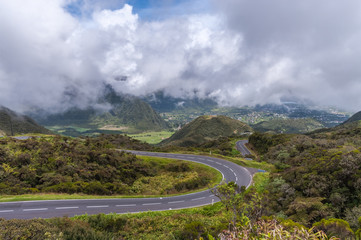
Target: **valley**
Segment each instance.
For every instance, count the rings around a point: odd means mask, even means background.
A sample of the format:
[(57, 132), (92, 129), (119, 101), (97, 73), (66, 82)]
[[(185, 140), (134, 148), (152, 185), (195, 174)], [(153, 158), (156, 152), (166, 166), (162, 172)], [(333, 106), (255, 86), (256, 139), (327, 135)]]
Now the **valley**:
[(274, 240), (361, 240), (361, 4), (358, 0), (331, 1), (239, 0), (19, 0), (2, 0), (0, 7), (0, 240)]
[[(54, 227), (54, 233), (79, 234), (76, 229), (61, 231), (63, 224), (84, 224), (87, 233), (118, 238), (127, 224), (136, 219), (144, 225), (149, 221), (159, 221), (163, 217), (170, 217), (181, 239), (186, 239), (190, 236), (211, 236), (223, 229), (225, 234), (226, 224), (241, 224), (242, 219), (248, 219), (255, 228), (263, 229), (263, 224), (274, 224), (298, 235), (306, 228), (314, 227), (314, 234), (335, 232), (341, 236), (357, 236), (359, 226), (353, 214), (358, 211), (358, 187), (359, 133), (360, 123), (356, 114), (350, 121), (333, 128), (323, 128), (307, 134), (286, 134), (274, 129), (256, 133), (248, 124), (223, 116), (202, 116), (190, 122), (166, 140), (158, 141), (172, 134), (168, 132), (146, 132), (134, 136), (159, 144), (151, 145), (128, 136), (103, 134), (93, 137), (42, 136), (21, 140), (5, 137), (0, 140), (1, 179), (0, 190), (2, 194), (0, 216), (10, 220), (3, 220), (2, 225), (10, 229), (17, 220), (12, 218), (26, 219), (70, 216), (48, 225), (42, 222), (39, 226), (39, 233)], [(171, 226), (159, 226), (155, 225), (159, 231), (148, 230), (135, 236), (170, 239)], [(94, 228), (100, 221), (123, 221), (125, 225), (114, 225), (114, 231), (99, 227), (96, 234)], [(165, 213), (136, 213), (132, 215), (121, 215), (125, 213), (160, 210)], [(21, 229), (33, 224), (35, 220), (23, 220)], [(292, 123), (281, 121), (274, 126), (287, 127)], [(271, 220), (259, 220), (261, 216), (271, 216)], [(170, 158), (191, 161), (186, 164)], [(196, 220), (189, 216), (190, 212), (198, 216)], [(313, 121), (307, 121), (305, 127), (312, 126)], [(196, 165), (192, 162), (199, 162), (209, 166)], [(229, 212), (231, 204), (238, 207)], [(114, 149), (134, 149), (125, 152)], [(345, 225), (335, 228), (340, 221)], [(175, 210), (180, 208), (193, 208), (189, 210)], [(222, 191), (227, 191), (224, 199)], [(353, 181), (344, 181), (351, 177)], [(216, 186), (223, 179), (227, 180)], [(95, 221), (93, 225), (88, 221)]]

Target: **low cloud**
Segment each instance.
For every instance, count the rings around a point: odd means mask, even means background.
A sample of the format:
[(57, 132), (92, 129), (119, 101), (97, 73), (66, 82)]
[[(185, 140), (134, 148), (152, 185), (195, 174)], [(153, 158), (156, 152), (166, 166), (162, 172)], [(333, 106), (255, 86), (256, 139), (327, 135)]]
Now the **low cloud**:
[[(358, 65), (361, 61), (361, 30), (360, 3), (355, 0), (338, 1), (308, 0), (291, 4), (284, 0), (275, 0), (271, 2), (264, 0), (234, 0), (214, 1), (213, 8), (206, 12), (187, 14), (186, 12), (159, 20), (145, 20), (132, 12), (132, 7), (121, 1), (36, 0), (32, 1), (13, 0), (0, 3), (0, 80), (0, 103), (18, 111), (40, 108), (50, 111), (62, 111), (72, 106), (85, 107), (95, 104), (96, 100), (103, 91), (104, 84), (111, 84), (116, 91), (141, 96), (160, 90), (175, 97), (212, 97), (221, 104), (238, 106), (280, 102), (280, 98), (291, 97), (310, 100), (320, 105), (333, 105), (353, 110), (360, 110), (361, 69)], [(75, 15), (69, 11), (69, 2), (83, 14)]]

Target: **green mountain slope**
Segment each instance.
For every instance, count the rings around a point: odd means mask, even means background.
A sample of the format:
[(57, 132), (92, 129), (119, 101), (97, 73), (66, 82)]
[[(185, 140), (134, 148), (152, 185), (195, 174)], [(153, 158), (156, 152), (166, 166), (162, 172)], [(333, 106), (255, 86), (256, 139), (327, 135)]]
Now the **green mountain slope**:
[(276, 167), (277, 171), (271, 174), (269, 186), (265, 189), (269, 192), (266, 200), (271, 203), (270, 214), (277, 214), (281, 212), (289, 219), (311, 227), (315, 222), (334, 217), (348, 221), (352, 229), (356, 230), (360, 227), (358, 219), (361, 208), (360, 199), (361, 189), (360, 185), (361, 181), (361, 122), (353, 122), (330, 129), (310, 133), (306, 135), (296, 134), (284, 134), (256, 133), (250, 136), (249, 142), (255, 151), (262, 155), (259, 159), (272, 164)]
[(7, 108), (0, 106), (0, 135), (12, 135), (19, 134), (36, 133), (49, 134), (53, 133), (49, 130), (37, 124), (34, 120), (27, 116), (18, 114), (15, 112)]
[(128, 96), (123, 96), (116, 94), (114, 90), (109, 87), (107, 87), (103, 97), (99, 99), (99, 104), (109, 107), (107, 110), (100, 110), (90, 107), (86, 109), (73, 108), (63, 113), (50, 115), (45, 118), (38, 117), (38, 121), (44, 125), (49, 126), (72, 126), (84, 128), (97, 129), (108, 131), (120, 131), (127, 132), (127, 128), (135, 129), (139, 131), (158, 131), (170, 128), (168, 125), (150, 105), (136, 97)]
[(189, 146), (198, 145), (203, 143), (207, 141), (214, 140), (220, 137), (235, 135), (240, 135), (252, 131), (252, 128), (246, 124), (237, 120), (224, 116), (201, 116), (186, 125), (178, 131), (168, 139), (164, 140), (161, 144), (170, 145), (185, 146), (183, 147)]
[(137, 98), (129, 98), (124, 100), (119, 104), (115, 105), (111, 110), (105, 113), (100, 115), (96, 115), (92, 117), (90, 123), (98, 126), (115, 125), (129, 125), (139, 130), (149, 130), (156, 131), (169, 128), (168, 127), (167, 123), (160, 117), (158, 113), (154, 111), (150, 105), (141, 100)]
[(308, 118), (306, 119), (273, 119), (268, 121), (264, 121), (254, 125), (252, 125), (253, 129), (257, 131), (263, 132), (272, 131), (278, 133), (305, 133), (326, 127), (323, 124), (313, 119)]
[(360, 121), (361, 119), (361, 111), (359, 112), (358, 112), (352, 116), (346, 121), (345, 120), (344, 124)]

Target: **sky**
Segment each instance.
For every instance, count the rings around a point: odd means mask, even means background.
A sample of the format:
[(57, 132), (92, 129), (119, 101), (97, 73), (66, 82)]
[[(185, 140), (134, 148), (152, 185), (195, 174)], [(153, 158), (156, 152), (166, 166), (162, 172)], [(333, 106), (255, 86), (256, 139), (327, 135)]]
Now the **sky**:
[(186, 98), (212, 98), (223, 106), (239, 106), (272, 103), (280, 103), (282, 99), (296, 99), (300, 101), (311, 102), (319, 106), (333, 106), (353, 112), (361, 110), (361, 0), (304, 0), (300, 1), (278, 0), (95, 0), (0, 0), (0, 104), (20, 112), (42, 109), (51, 112), (60, 112), (72, 107), (85, 108), (89, 106), (105, 107), (96, 102), (103, 92), (105, 84), (111, 85), (117, 92), (142, 96), (161, 91), (170, 96)]

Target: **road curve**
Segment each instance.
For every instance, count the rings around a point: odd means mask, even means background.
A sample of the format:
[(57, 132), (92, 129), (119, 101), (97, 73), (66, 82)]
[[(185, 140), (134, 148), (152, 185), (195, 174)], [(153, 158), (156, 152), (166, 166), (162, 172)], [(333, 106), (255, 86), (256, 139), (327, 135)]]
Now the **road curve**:
[[(0, 204), (0, 218), (11, 219), (15, 218), (20, 219), (45, 218), (71, 216), (84, 214), (113, 213), (131, 213), (147, 211), (155, 211), (170, 210), (202, 206), (211, 204), (220, 200), (213, 195), (210, 190), (178, 196), (158, 198), (134, 198), (112, 199), (80, 200), (58, 200), (36, 201), (6, 202)], [(196, 155), (149, 152), (137, 151), (128, 151), (138, 155), (160, 157), (191, 161), (201, 163), (207, 165), (216, 169), (222, 173), (223, 177), (226, 181), (233, 181), (242, 186), (250, 186), (253, 177), (247, 169), (229, 161), (211, 157)]]
[(250, 155), (252, 154), (245, 145), (246, 144), (248, 143), (248, 140), (239, 140), (241, 141), (237, 141), (236, 144), (236, 148), (243, 156)]

